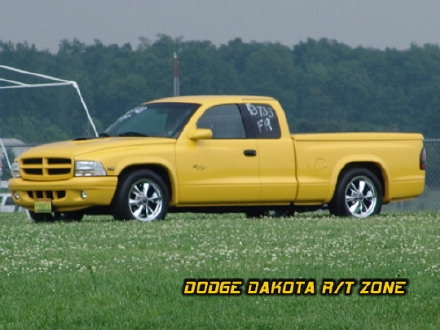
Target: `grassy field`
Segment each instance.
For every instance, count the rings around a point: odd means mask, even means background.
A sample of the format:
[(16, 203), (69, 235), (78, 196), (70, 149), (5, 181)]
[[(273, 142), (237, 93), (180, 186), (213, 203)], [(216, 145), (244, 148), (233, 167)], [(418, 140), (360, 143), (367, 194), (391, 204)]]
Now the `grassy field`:
[[(170, 215), (166, 221), (145, 224), (138, 222), (117, 222), (108, 217), (87, 217), (80, 223), (61, 222), (50, 224), (34, 224), (22, 213), (10, 214), (0, 213), (0, 329), (440, 329), (440, 226), (439, 213), (389, 214), (365, 220), (329, 217), (321, 214), (304, 215), (283, 219), (247, 219), (240, 215)], [(182, 289), (185, 278), (227, 278), (245, 279), (300, 278), (316, 280), (350, 278), (358, 280), (366, 278), (409, 279), (408, 292), (405, 296), (361, 296), (356, 291), (351, 295), (326, 296), (322, 295), (258, 296), (183, 296)]]

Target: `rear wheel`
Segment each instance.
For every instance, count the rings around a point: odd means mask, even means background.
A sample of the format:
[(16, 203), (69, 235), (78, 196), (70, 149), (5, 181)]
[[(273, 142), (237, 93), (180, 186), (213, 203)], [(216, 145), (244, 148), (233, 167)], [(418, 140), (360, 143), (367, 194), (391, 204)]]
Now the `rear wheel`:
[(353, 216), (359, 218), (365, 218), (380, 213), (382, 204), (382, 186), (376, 175), (371, 170), (360, 168), (353, 168), (343, 174), (338, 184), (333, 201), (329, 205), (330, 213), (339, 216)]
[(167, 187), (160, 176), (153, 172), (145, 169), (132, 172), (122, 178), (112, 205), (113, 215), (115, 219), (122, 220), (128, 220), (151, 221), (164, 219), (167, 213), (169, 204), (169, 195)]

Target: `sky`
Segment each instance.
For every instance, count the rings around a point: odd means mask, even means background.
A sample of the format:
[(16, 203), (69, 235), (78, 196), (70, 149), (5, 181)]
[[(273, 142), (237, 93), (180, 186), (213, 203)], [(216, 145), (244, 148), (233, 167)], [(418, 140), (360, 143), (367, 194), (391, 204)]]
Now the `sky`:
[(361, 46), (382, 49), (389, 48), (406, 49), (413, 43), (421, 46), (426, 43), (440, 44), (440, 0), (0, 0), (0, 40), (4, 42), (27, 42), (35, 45), (39, 49), (47, 49), (56, 53), (60, 41), (64, 39), (72, 40), (75, 38), (87, 44), (93, 44), (96, 38), (107, 45), (115, 43), (121, 45), (128, 43), (135, 47), (139, 44), (140, 36), (154, 42), (161, 33), (175, 38), (182, 37), (183, 41), (196, 40), (208, 40), (219, 46), (239, 37), (245, 42), (278, 42), (290, 47), (309, 38), (317, 39), (326, 38), (338, 41), (354, 47)]

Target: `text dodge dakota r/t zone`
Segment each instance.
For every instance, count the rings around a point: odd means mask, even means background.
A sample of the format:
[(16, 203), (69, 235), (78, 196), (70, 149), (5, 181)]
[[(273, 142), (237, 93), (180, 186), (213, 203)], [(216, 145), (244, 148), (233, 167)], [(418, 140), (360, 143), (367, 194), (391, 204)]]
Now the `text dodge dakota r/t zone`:
[(9, 181), (9, 186), (16, 204), (27, 208), (35, 222), (59, 219), (81, 219), (84, 214), (111, 214), (117, 219), (133, 219), (148, 221), (165, 218), (168, 212), (198, 211), (229, 212), (245, 212), (249, 216), (281, 216), (325, 207), (334, 215), (364, 218), (379, 213), (383, 203), (416, 197), (424, 192), (425, 178), (425, 153), (422, 135), (413, 133), (351, 133), (291, 134), (285, 114), (278, 101), (270, 97), (246, 96), (188, 96), (161, 99), (143, 104), (120, 117), (97, 138), (79, 139), (38, 146), (24, 153), (14, 162), (14, 178)]

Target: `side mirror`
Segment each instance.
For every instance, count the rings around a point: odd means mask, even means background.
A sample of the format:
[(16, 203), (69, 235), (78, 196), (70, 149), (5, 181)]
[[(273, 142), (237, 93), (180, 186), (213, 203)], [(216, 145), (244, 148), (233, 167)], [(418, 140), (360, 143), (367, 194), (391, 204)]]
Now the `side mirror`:
[(213, 137), (213, 133), (211, 129), (199, 128), (197, 128), (190, 133), (189, 138), (189, 139), (194, 140), (212, 139)]

